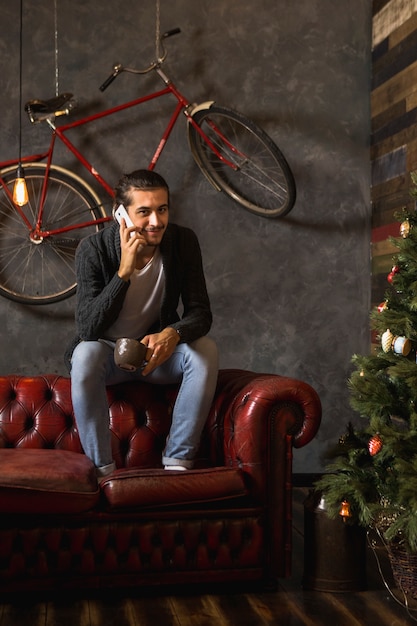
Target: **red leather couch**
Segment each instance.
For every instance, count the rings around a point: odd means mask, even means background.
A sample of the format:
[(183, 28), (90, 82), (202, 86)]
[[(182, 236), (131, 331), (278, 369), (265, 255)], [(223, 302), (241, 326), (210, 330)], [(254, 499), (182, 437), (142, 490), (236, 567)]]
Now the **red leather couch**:
[(219, 374), (218, 387), (206, 427), (196, 468), (186, 472), (166, 472), (161, 467), (161, 455), (177, 390), (174, 386), (159, 387), (143, 383), (127, 383), (108, 388), (114, 457), (118, 470), (98, 486), (92, 464), (82, 452), (72, 411), (69, 378), (53, 375), (27, 377), (12, 375), (0, 377), (0, 591), (5, 592), (30, 590), (227, 581), (262, 581), (269, 585), (290, 574), (291, 537), (292, 448), (304, 446), (315, 436), (321, 420), (321, 405), (317, 393), (305, 382), (280, 376), (239, 370), (222, 370)]

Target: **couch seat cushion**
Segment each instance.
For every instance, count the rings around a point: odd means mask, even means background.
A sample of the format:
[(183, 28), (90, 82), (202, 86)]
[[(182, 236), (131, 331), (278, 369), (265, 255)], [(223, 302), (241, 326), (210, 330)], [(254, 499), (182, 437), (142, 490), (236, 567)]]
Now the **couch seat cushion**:
[(11, 449), (0, 449), (0, 513), (29, 513), (33, 514), (54, 513), (76, 513), (88, 510), (95, 506), (99, 498), (99, 492), (94, 465), (85, 455), (69, 451), (50, 449), (32, 449), (15, 448)]
[(239, 468), (233, 468), (219, 467), (215, 468), (181, 471), (168, 471), (161, 469), (126, 469), (116, 471), (103, 481), (100, 485), (108, 506), (112, 509), (139, 507), (152, 507), (214, 502), (224, 500), (240, 498), (247, 495), (243, 473)]

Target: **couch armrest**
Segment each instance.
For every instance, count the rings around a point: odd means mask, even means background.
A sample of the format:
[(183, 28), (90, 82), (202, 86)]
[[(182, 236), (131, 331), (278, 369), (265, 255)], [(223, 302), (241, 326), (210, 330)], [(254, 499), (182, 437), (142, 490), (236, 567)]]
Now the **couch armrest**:
[[(275, 422), (275, 427), (282, 436), (287, 434), (291, 436), (293, 447), (299, 448), (310, 442), (318, 431), (321, 421), (322, 408), (318, 393), (308, 384), (299, 380), (274, 374), (263, 374), (237, 369), (220, 370), (216, 396), (213, 408), (215, 427), (221, 428), (227, 440), (227, 431), (233, 439), (239, 434), (243, 435), (241, 451), (244, 457), (251, 454), (251, 447), (247, 445), (259, 427), (264, 428), (266, 420)], [(258, 432), (254, 439), (262, 444), (258, 437)], [(235, 457), (239, 456), (233, 445)], [(227, 445), (230, 452), (230, 437)], [(279, 413), (280, 419), (276, 420)]]
[(320, 426), (322, 410), (319, 396), (311, 386), (299, 380), (272, 374), (261, 374), (239, 370), (222, 370), (219, 374), (218, 387), (209, 422), (212, 452), (216, 448), (214, 464), (240, 467), (244, 472), (250, 494), (266, 511), (265, 532), (270, 536), (267, 544), (271, 546), (270, 561), (270, 572), (278, 576), (288, 576), (290, 572), (291, 556), (292, 486), (292, 448), (304, 446), (313, 439)]
[(216, 465), (237, 466), (246, 471), (257, 497), (264, 501), (268, 483), (278, 470), (282, 482), (291, 465), (291, 448), (304, 446), (313, 439), (319, 428), (321, 420), (321, 402), (315, 390), (305, 382), (273, 374), (260, 374), (244, 370), (228, 369), (220, 371), (216, 395), (208, 423), (211, 443), (212, 461)]

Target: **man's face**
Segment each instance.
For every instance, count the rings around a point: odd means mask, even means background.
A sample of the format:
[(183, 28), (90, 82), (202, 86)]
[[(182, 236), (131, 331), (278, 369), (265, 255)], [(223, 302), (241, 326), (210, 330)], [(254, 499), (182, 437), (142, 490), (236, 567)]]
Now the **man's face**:
[(161, 189), (141, 190), (136, 190), (131, 191), (130, 196), (131, 201), (126, 207), (129, 215), (138, 232), (145, 238), (149, 246), (156, 246), (160, 244), (164, 233), (168, 223), (169, 214), (168, 199), (168, 193), (166, 189), (160, 188)]

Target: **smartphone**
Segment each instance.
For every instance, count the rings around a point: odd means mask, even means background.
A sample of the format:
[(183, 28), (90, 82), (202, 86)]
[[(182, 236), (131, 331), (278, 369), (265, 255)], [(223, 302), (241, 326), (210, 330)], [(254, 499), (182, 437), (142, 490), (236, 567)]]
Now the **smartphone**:
[[(115, 217), (119, 224), (121, 223), (121, 219), (124, 218), (127, 227), (133, 227), (134, 225), (127, 212), (124, 206), (122, 204), (116, 209), (115, 213)], [(132, 231), (131, 236), (135, 235)]]

